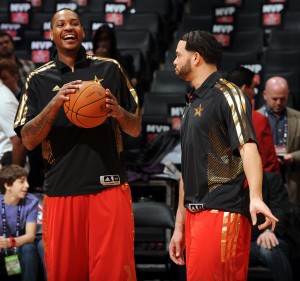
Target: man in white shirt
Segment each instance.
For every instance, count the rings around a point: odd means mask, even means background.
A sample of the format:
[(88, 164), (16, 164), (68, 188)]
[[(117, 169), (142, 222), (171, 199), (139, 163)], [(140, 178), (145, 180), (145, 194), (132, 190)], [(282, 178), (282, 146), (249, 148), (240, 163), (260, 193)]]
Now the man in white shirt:
[(24, 167), (26, 160), (26, 150), (22, 143), (21, 139), (17, 136), (15, 132), (13, 127), (15, 115), (18, 107), (18, 102), (14, 94), (0, 80), (0, 161), (1, 165), (13, 164), (17, 164)]

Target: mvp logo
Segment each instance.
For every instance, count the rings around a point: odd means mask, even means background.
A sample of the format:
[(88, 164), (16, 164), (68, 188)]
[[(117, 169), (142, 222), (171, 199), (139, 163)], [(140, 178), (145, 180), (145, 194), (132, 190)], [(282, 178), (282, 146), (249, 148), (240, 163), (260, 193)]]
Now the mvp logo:
[(284, 5), (282, 4), (266, 4), (262, 6), (262, 10), (263, 14), (275, 13), (279, 13), (284, 9)]
[(1, 24), (0, 25), (0, 30), (7, 30), (5, 31), (12, 30), (17, 30), (21, 28), (21, 24), (15, 24), (7, 23), (3, 23)]
[(216, 8), (215, 11), (215, 16), (219, 17), (220, 16), (231, 16), (235, 13), (236, 9), (233, 5), (232, 7), (228, 7)]
[(163, 132), (168, 131), (170, 130), (170, 126), (166, 125), (157, 125), (147, 124), (146, 128), (146, 132), (149, 133), (159, 133)]
[(171, 117), (178, 117), (182, 116), (184, 111), (184, 107), (171, 107)]
[(34, 50), (47, 50), (52, 47), (53, 43), (50, 41), (32, 41), (31, 44), (31, 49)]
[(31, 4), (29, 3), (11, 3), (10, 6), (10, 12), (28, 12), (31, 8)]
[(108, 22), (109, 23), (97, 22), (93, 22), (92, 25), (92, 31), (95, 31), (104, 24), (108, 25), (109, 27), (114, 28), (114, 25), (112, 23)]
[(66, 8), (70, 9), (74, 11), (77, 9), (77, 4), (75, 3), (57, 3), (57, 11), (61, 9)]
[(215, 33), (217, 33), (228, 34), (232, 32), (234, 28), (233, 25), (219, 25), (215, 24), (214, 26), (213, 24), (213, 28), (212, 32)]
[(108, 13), (123, 13), (126, 9), (126, 4), (118, 3), (120, 4), (111, 4), (107, 3), (105, 6), (105, 12)]

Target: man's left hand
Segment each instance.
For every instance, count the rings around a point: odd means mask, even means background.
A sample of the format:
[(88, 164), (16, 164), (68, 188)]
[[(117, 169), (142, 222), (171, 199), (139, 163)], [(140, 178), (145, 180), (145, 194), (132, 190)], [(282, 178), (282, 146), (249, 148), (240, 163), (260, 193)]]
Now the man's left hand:
[(262, 224), (258, 225), (258, 229), (264, 229), (271, 224), (272, 224), (272, 231), (274, 231), (276, 224), (277, 221), (278, 223), (278, 219), (273, 215), (271, 211), (268, 207), (263, 201), (262, 199), (257, 198), (250, 200), (250, 212), (253, 225), (256, 225), (257, 221), (257, 214), (260, 213), (264, 215), (265, 217), (265, 222)]
[(124, 116), (123, 108), (120, 106), (115, 96), (111, 94), (110, 90), (108, 89), (106, 89), (106, 107), (110, 109), (111, 110), (108, 114), (107, 113), (108, 117), (120, 118)]

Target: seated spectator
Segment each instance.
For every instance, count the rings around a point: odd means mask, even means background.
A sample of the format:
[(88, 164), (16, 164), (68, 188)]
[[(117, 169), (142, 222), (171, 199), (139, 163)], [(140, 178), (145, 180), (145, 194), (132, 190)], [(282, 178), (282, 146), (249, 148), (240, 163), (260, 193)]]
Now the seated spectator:
[[(263, 185), (262, 189), (263, 199), (272, 212), (279, 220), (274, 231), (269, 229), (259, 230), (256, 225), (252, 227), (250, 254), (250, 266), (253, 265), (262, 264), (270, 269), (274, 281), (290, 281), (294, 280), (291, 266), (289, 258), (290, 256), (289, 252), (290, 252), (286, 236), (286, 232), (289, 226), (289, 213), (290, 207), (287, 190), (285, 188), (281, 176), (274, 173), (263, 173)], [(257, 226), (264, 222), (264, 218), (261, 214), (257, 214)]]
[(5, 32), (0, 32), (0, 59), (4, 58), (11, 59), (16, 63), (18, 69), (19, 75), (19, 85), (21, 89), (25, 84), (26, 80), (26, 79), (29, 73), (35, 70), (35, 65), (31, 60), (27, 60), (19, 58), (15, 55), (15, 46), (14, 41), (11, 35)]
[(16, 97), (19, 102), (21, 91), (21, 89), (19, 85), (19, 74), (17, 66), (15, 62), (11, 59), (0, 59), (0, 79), (2, 80), (3, 84), (7, 86), (13, 93)]
[[(274, 280), (293, 280), (291, 276), (291, 263), (294, 277), (298, 278), (299, 274), (298, 266), (300, 254), (297, 249), (300, 249), (300, 241), (299, 234), (291, 222), (291, 214), (289, 213), (290, 207), (288, 200), (287, 190), (283, 184), (280, 174), (280, 168), (274, 145), (273, 136), (269, 121), (266, 117), (253, 110), (252, 113), (252, 119), (259, 146), (259, 150), (261, 157), (264, 171), (263, 188), (263, 194), (265, 202), (271, 209), (273, 213), (279, 220), (274, 233), (266, 232), (259, 232), (257, 228), (253, 229), (252, 236), (252, 244), (251, 249), (250, 264), (261, 263), (270, 268), (273, 272)], [(256, 86), (254, 78), (254, 73), (248, 69), (240, 66), (227, 73), (226, 79), (234, 83), (241, 88), (248, 97), (254, 102), (254, 87)], [(274, 243), (271, 246), (271, 252), (267, 245), (271, 239)], [(283, 274), (277, 272), (282, 269)], [(268, 172), (274, 172), (278, 175), (273, 174)], [(277, 265), (280, 266), (273, 271)], [(276, 246), (277, 242), (281, 245)]]
[(169, 163), (176, 165), (176, 168), (180, 169), (181, 161), (181, 153), (180, 136), (181, 118), (176, 118), (171, 119), (172, 126), (170, 130), (159, 134), (153, 139), (149, 142), (139, 155), (136, 160), (136, 171), (141, 172), (150, 173), (148, 174), (163, 172), (165, 165), (169, 165)]
[[(275, 151), (272, 133), (269, 123), (268, 119), (264, 116), (254, 110), (254, 105), (253, 103), (252, 112), (252, 117), (253, 125), (257, 139), (258, 143), (258, 147), (262, 162), (264, 172), (274, 172), (280, 174), (280, 169), (278, 159)], [(228, 81), (232, 82), (241, 88), (247, 97), (254, 103), (255, 89), (256, 83), (254, 77), (255, 74), (250, 69), (240, 66), (228, 72), (226, 78)]]
[(98, 56), (115, 59), (123, 66), (131, 80), (134, 87), (136, 87), (138, 82), (136, 76), (137, 76), (134, 69), (133, 60), (132, 56), (123, 56), (119, 53), (117, 49), (117, 45), (115, 33), (113, 28), (106, 24), (102, 24), (96, 31), (93, 37), (93, 53)]
[[(29, 167), (29, 173), (28, 180), (30, 187), (30, 192), (43, 189), (42, 188), (44, 177), (43, 162), (41, 154), (41, 148), (42, 147), (38, 146), (34, 149), (26, 152), (28, 157)], [(2, 80), (3, 84), (7, 86), (14, 94), (18, 100), (20, 99), (21, 89), (19, 85), (19, 74), (17, 66), (14, 60), (5, 58), (0, 60), (0, 79)], [(7, 109), (3, 112), (6, 114)], [(20, 164), (19, 162), (14, 164)], [(4, 120), (1, 121), (4, 122)]]
[(26, 150), (20, 138), (16, 134), (13, 128), (14, 121), (16, 112), (18, 107), (18, 102), (16, 98), (12, 92), (0, 80), (0, 163), (2, 166), (10, 164), (17, 164), (24, 167), (26, 162)]
[(258, 112), (267, 117), (272, 130), (275, 147), (278, 157), (283, 178), (286, 184), (289, 196), (289, 200), (292, 205), (295, 226), (300, 232), (300, 175), (299, 171), (300, 165), (300, 111), (294, 109), (288, 106), (289, 93), (290, 94), (288, 81), (284, 78), (279, 76), (269, 78), (266, 82), (263, 94), (265, 103), (262, 107), (258, 109)]
[[(25, 169), (17, 165), (7, 165), (0, 170), (0, 197), (2, 213), (2, 218), (0, 221), (0, 242), (1, 272), (8, 275), (7, 269), (10, 265), (15, 273), (21, 273), (22, 279), (24, 281), (33, 281), (37, 279), (38, 269), (38, 253), (37, 244), (35, 243), (37, 223), (38, 205), (38, 200), (34, 195), (27, 192), (29, 187), (27, 180), (27, 173)], [(15, 258), (14, 263), (10, 264), (7, 260), (3, 263), (5, 256), (11, 256)], [(1, 280), (5, 280), (5, 275), (1, 276)], [(38, 248), (42, 248), (40, 244)]]

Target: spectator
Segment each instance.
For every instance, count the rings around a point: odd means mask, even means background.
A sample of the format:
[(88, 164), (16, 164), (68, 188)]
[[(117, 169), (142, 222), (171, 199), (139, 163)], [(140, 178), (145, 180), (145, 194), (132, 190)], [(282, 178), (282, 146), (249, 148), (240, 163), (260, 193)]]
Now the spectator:
[(300, 231), (300, 192), (299, 188), (300, 184), (300, 175), (299, 171), (300, 163), (300, 112), (288, 107), (287, 105), (289, 93), (289, 88), (287, 80), (282, 77), (271, 77), (266, 82), (265, 89), (263, 93), (265, 104), (257, 111), (269, 118), (268, 119), (272, 130), (276, 153), (279, 158), (280, 167), (282, 168), (285, 182), (286, 182), (290, 201), (294, 214), (296, 228)]
[(181, 118), (172, 118), (171, 122), (172, 126), (170, 130), (159, 134), (147, 144), (147, 145), (136, 159), (136, 164), (137, 172), (148, 167), (159, 164), (165, 164), (168, 160), (177, 165), (181, 165), (181, 155), (180, 138), (180, 134)]
[[(279, 220), (274, 231), (269, 228), (264, 230), (260, 230), (253, 226), (252, 228), (250, 254), (250, 266), (261, 264), (269, 268), (274, 281), (293, 281), (293, 275), (289, 257), (290, 259), (290, 252), (288, 242), (286, 239), (286, 232), (289, 226), (289, 216), (290, 206), (287, 192), (280, 175), (273, 173), (263, 173), (263, 184), (262, 193), (264, 202), (267, 204), (272, 212)], [(258, 224), (262, 223), (264, 219), (262, 215), (258, 213)]]
[(0, 78), (5, 86), (6, 86), (11, 90), (18, 100), (20, 99), (21, 89), (18, 82), (20, 77), (16, 63), (11, 59), (7, 59), (3, 58), (5, 59), (0, 59)]
[(134, 87), (136, 87), (138, 82), (137, 79), (137, 75), (134, 70), (133, 59), (131, 56), (122, 56), (117, 49), (117, 43), (115, 34), (114, 29), (107, 24), (103, 24), (96, 30), (93, 39), (93, 51), (95, 55), (102, 57), (111, 58), (116, 60), (123, 66), (131, 80)]
[(146, 145), (135, 159), (132, 169), (127, 171), (128, 177), (130, 182), (141, 179), (147, 181), (151, 175), (155, 175), (163, 173), (179, 179), (181, 175), (180, 171), (181, 165), (181, 156), (180, 133), (181, 118), (175, 117), (171, 119), (172, 126), (170, 130), (160, 133), (156, 135), (150, 140), (148, 140)]
[[(20, 267), (21, 271), (22, 281), (32, 281), (36, 280), (38, 271), (38, 254), (37, 245), (35, 242), (37, 221), (38, 205), (38, 200), (34, 195), (27, 192), (29, 186), (27, 180), (27, 174), (26, 170), (18, 165), (7, 165), (0, 170), (0, 197), (2, 213), (0, 224), (0, 247), (2, 262), (5, 255), (6, 256), (12, 256), (18, 253), (20, 260), (15, 263), (14, 270)], [(1, 280), (3, 280), (4, 276), (1, 276)], [(9, 264), (5, 262), (6, 266)]]
[(35, 66), (33, 62), (29, 60), (22, 59), (17, 57), (14, 52), (15, 51), (15, 47), (13, 39), (11, 35), (5, 32), (0, 32), (0, 59), (5, 58), (11, 59), (15, 61), (17, 65), (20, 79), (19, 82), (20, 89), (21, 88), (25, 85), (26, 79), (29, 73), (33, 71), (35, 68)]
[(11, 90), (6, 87), (0, 79), (0, 162), (2, 166), (10, 164), (17, 164), (24, 167), (26, 160), (26, 150), (22, 143), (21, 139), (17, 135), (13, 128), (14, 121), (15, 115), (17, 111), (18, 106), (18, 102)]
[[(10, 34), (4, 32), (0, 32), (0, 59), (4, 59), (4, 62), (0, 63), (2, 65), (3, 71), (1, 71), (1, 75), (4, 79), (4, 84), (9, 82), (11, 86), (8, 86), (11, 90), (16, 96), (19, 101), (20, 95), (20, 90), (24, 85), (27, 77), (29, 73), (35, 70), (35, 66), (33, 62), (28, 60), (21, 59), (15, 56), (14, 52), (15, 48), (13, 39)], [(30, 191), (41, 189), (42, 184), (44, 177), (43, 165), (40, 146), (36, 146), (38, 147), (31, 151), (27, 151), (28, 158), (30, 167), (28, 179), (30, 186)], [(16, 64), (19, 75), (17, 75), (15, 71), (15, 67), (10, 64), (8, 60), (9, 59), (13, 60)], [(18, 88), (16, 85), (16, 80), (18, 84)]]
[[(37, 191), (35, 190), (41, 189), (44, 177), (43, 165), (40, 146), (37, 147), (37, 148), (31, 151), (25, 151), (28, 157), (29, 165), (29, 171), (28, 180), (30, 187), (30, 192)], [(20, 99), (21, 89), (18, 82), (19, 80), (19, 75), (16, 63), (10, 59), (0, 59), (0, 78), (5, 85), (13, 92), (18, 100)], [(3, 122), (6, 120), (4, 119), (1, 121)], [(4, 111), (7, 112), (7, 109)]]
[(268, 119), (256, 111), (254, 109), (254, 103), (255, 89), (256, 83), (254, 77), (255, 73), (249, 69), (241, 66), (240, 66), (228, 72), (226, 78), (229, 81), (234, 83), (241, 88), (246, 95), (252, 103), (252, 120), (258, 143), (258, 147), (262, 162), (264, 172), (274, 172), (280, 174), (279, 162), (278, 161), (275, 150), (274, 145), (272, 133), (269, 123)]

